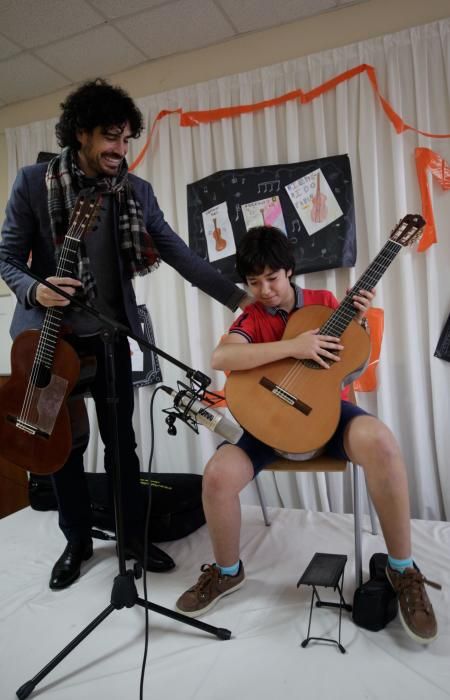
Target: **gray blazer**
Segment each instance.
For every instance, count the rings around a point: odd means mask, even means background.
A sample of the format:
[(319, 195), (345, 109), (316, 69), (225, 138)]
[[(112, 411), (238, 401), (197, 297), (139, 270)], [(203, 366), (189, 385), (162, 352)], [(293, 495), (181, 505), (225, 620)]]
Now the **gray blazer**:
[[(19, 171), (7, 205), (0, 246), (0, 251), (25, 264), (32, 253), (31, 270), (43, 278), (55, 275), (56, 264), (47, 203), (47, 193), (45, 179), (47, 164), (43, 163), (25, 167)], [(129, 177), (142, 207), (145, 225), (152, 236), (163, 260), (173, 267), (188, 281), (234, 311), (245, 293), (223, 277), (208, 263), (195, 254), (172, 229), (165, 220), (150, 183), (130, 173)], [(27, 294), (35, 279), (0, 260), (0, 274), (18, 299), (11, 326), (11, 334), (13, 338), (24, 329), (41, 328), (46, 309), (29, 305)], [(131, 280), (122, 275), (121, 280), (125, 310), (131, 330), (137, 335), (141, 334), (135, 295)]]

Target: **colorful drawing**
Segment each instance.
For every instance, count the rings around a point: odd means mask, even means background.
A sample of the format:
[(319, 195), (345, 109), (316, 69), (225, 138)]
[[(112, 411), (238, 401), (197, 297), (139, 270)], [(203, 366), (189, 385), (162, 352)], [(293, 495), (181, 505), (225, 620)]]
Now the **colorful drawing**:
[(278, 196), (276, 196), (241, 205), (242, 211), (247, 232), (251, 227), (264, 225), (277, 227), (286, 234), (286, 227), (280, 201)]
[(202, 216), (208, 251), (208, 257), (210, 262), (236, 254), (236, 248), (233, 233), (226, 202), (223, 202), (203, 212)]
[(343, 215), (342, 210), (333, 193), (320, 167), (303, 177), (289, 184), (285, 188), (299, 216), (309, 235), (311, 235), (322, 229)]

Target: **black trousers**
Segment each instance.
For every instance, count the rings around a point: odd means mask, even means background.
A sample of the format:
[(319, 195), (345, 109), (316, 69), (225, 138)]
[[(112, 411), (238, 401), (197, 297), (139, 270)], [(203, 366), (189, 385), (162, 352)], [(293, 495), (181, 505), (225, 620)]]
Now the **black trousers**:
[[(121, 476), (121, 492), (124, 520), (125, 536), (141, 531), (145, 506), (139, 483), (140, 464), (135, 450), (136, 444), (132, 420), (134, 402), (129, 344), (126, 338), (119, 338), (115, 345), (115, 377), (117, 398), (118, 442)], [(59, 523), (61, 529), (69, 541), (75, 541), (89, 537), (92, 523), (92, 511), (83, 462), (83, 455), (87, 445), (73, 449), (64, 466), (52, 475), (52, 481), (58, 503)], [(110, 498), (112, 502), (112, 437), (108, 421), (108, 411), (105, 355), (104, 344), (100, 336), (82, 337), (72, 337), (67, 338), (79, 354), (96, 356), (97, 366), (95, 377), (89, 387), (95, 403), (100, 435), (104, 444), (104, 464), (108, 477)]]

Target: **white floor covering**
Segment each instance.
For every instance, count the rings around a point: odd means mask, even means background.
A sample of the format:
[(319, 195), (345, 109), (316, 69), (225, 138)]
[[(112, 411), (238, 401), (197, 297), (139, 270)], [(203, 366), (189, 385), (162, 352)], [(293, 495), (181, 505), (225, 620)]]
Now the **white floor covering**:
[[(385, 630), (374, 633), (355, 626), (348, 613), (343, 613), (342, 642), (348, 652), (343, 656), (335, 645), (312, 643), (304, 650), (300, 645), (307, 632), (311, 588), (295, 584), (316, 551), (348, 554), (343, 597), (350, 603), (354, 592), (353, 547), (353, 516), (270, 508), (272, 526), (266, 529), (258, 506), (243, 506), (242, 553), (248, 579), (243, 588), (223, 600), (204, 618), (207, 623), (232, 630), (232, 639), (226, 642), (160, 615), (150, 612), (150, 643), (144, 697), (155, 700), (268, 700), (281, 699), (382, 700), (439, 700), (450, 697), (450, 522), (412, 522), (414, 555), (425, 575), (443, 585), (443, 591), (428, 589), (439, 621), (440, 637), (426, 648), (416, 644), (406, 636), (397, 617)], [(95, 556), (83, 566), (81, 578), (67, 590), (52, 593), (47, 586), (52, 565), (65, 546), (56, 524), (56, 513), (38, 513), (28, 508), (0, 521), (0, 546), (2, 565), (0, 576), (0, 699), (13, 700), (17, 689), (45, 665), (109, 603), (113, 578), (118, 571), (113, 543), (94, 540)], [(139, 606), (114, 612), (33, 690), (31, 698), (66, 700), (138, 700), (145, 613)], [(212, 558), (206, 526), (185, 539), (161, 545), (176, 560), (177, 568), (168, 574), (148, 574), (149, 597), (153, 602), (171, 609), (178, 595), (196, 580), (200, 564)], [(315, 609), (312, 620), (311, 635), (337, 637), (337, 610)], [(365, 532), (362, 540), (366, 574), (371, 553), (385, 551), (382, 538)], [(324, 599), (332, 599), (332, 589), (320, 589)], [(142, 580), (136, 583), (142, 596)]]

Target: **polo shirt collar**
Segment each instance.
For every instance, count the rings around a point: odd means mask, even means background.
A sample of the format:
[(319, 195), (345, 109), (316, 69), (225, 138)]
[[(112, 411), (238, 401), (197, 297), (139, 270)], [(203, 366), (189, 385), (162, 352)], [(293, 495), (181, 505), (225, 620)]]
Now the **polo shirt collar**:
[[(294, 306), (293, 311), (303, 307), (304, 303), (303, 296), (303, 290), (298, 286), (292, 283), (291, 285), (294, 291), (295, 297)], [(267, 312), (272, 316), (276, 316), (278, 314), (285, 315), (287, 312), (279, 307), (264, 307)]]

